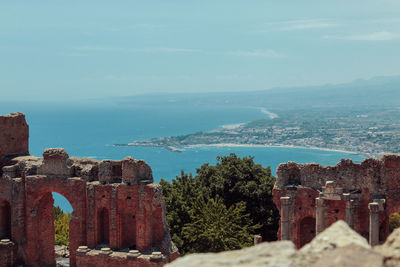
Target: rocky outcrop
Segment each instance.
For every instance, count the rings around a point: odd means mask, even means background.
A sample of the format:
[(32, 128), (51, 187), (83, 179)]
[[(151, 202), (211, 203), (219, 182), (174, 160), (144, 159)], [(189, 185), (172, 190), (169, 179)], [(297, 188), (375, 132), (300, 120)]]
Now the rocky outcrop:
[(165, 266), (170, 267), (212, 266), (278, 266), (282, 267), (286, 266), (295, 267), (309, 266), (314, 267), (324, 266), (333, 267), (354, 267), (364, 266), (389, 267), (400, 266), (400, 229), (394, 231), (383, 245), (371, 248), (365, 238), (364, 238), (354, 231), (343, 221), (338, 221), (332, 225), (323, 232), (315, 237), (311, 242), (299, 250), (296, 250), (294, 244), (290, 241), (280, 241), (268, 243), (262, 243), (258, 245), (240, 250), (226, 252), (216, 253), (192, 254), (178, 259)]
[(169, 267), (176, 267), (207, 266), (211, 267), (226, 266), (239, 267), (256, 266), (287, 267), (292, 266), (294, 260), (297, 252), (295, 247), (292, 242), (288, 241), (270, 242), (266, 242), (255, 246), (246, 248), (239, 250), (217, 253), (192, 254), (176, 260), (170, 264), (165, 265)]

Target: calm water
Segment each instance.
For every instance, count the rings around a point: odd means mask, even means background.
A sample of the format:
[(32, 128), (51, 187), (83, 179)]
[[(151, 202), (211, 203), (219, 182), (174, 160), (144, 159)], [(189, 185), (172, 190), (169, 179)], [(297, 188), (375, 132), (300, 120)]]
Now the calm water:
[[(152, 167), (154, 179), (158, 181), (162, 178), (170, 180), (182, 171), (195, 173), (196, 169), (206, 162), (214, 164), (218, 155), (227, 155), (233, 152), (240, 156), (254, 156), (255, 161), (265, 166), (271, 166), (273, 173), (281, 162), (295, 161), (301, 163), (315, 162), (326, 165), (334, 165), (342, 158), (350, 158), (357, 162), (363, 160), (362, 156), (347, 153), (291, 148), (217, 147), (204, 147), (188, 149), (182, 153), (171, 152), (160, 148), (130, 147), (114, 147), (115, 143), (128, 143), (136, 140), (154, 137), (178, 135), (200, 131), (207, 131), (218, 128), (223, 125), (241, 123), (267, 117), (259, 108), (219, 105), (194, 105), (190, 103), (178, 104), (168, 102), (164, 103), (136, 105), (125, 105), (93, 101), (89, 103), (55, 104), (42, 103), (26, 104), (0, 103), (0, 114), (5, 114), (16, 111), (25, 113), (30, 129), (30, 153), (40, 157), (44, 149), (50, 147), (62, 147), (66, 148), (70, 156), (95, 158), (96, 159), (121, 159), (130, 155), (138, 159), (144, 159)], [(71, 211), (69, 203), (61, 196), (55, 193), (55, 205), (60, 205), (64, 210)]]

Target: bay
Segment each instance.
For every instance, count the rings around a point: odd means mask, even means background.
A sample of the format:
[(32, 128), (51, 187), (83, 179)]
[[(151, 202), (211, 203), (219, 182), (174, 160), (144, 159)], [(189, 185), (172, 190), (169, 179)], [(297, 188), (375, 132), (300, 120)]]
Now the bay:
[[(363, 157), (359, 155), (342, 152), (318, 150), (301, 148), (271, 147), (215, 147), (207, 146), (190, 148), (181, 153), (173, 152), (161, 148), (145, 147), (126, 147), (116, 146), (112, 144), (128, 143), (133, 141), (156, 137), (180, 135), (201, 131), (208, 131), (228, 125), (243, 123), (268, 117), (264, 109), (258, 107), (206, 104), (187, 101), (154, 101), (150, 100), (133, 103), (109, 100), (97, 100), (68, 103), (61, 102), (57, 103), (0, 103), (0, 114), (6, 114), (17, 111), (25, 113), (27, 121), (30, 127), (30, 153), (40, 157), (46, 147), (64, 147), (70, 156), (86, 158), (103, 159), (122, 159), (127, 156), (145, 160), (152, 168), (154, 179), (157, 183), (162, 178), (170, 181), (182, 172), (195, 174), (196, 168), (207, 162), (211, 164), (216, 164), (216, 157), (236, 153), (239, 157), (254, 156), (255, 162), (271, 167), (273, 174), (280, 163), (291, 161), (302, 163), (317, 163), (325, 165), (334, 165), (343, 158), (349, 158), (357, 162), (362, 161)], [(73, 210), (67, 200), (58, 194), (54, 194), (55, 204), (60, 206), (65, 211)]]

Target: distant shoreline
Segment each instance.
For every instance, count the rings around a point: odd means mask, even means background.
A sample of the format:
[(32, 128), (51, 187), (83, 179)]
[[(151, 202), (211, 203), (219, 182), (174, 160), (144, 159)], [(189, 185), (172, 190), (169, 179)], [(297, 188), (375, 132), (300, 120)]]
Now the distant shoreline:
[(343, 150), (339, 149), (334, 149), (326, 148), (301, 146), (289, 145), (272, 145), (252, 144), (245, 144), (225, 143), (218, 143), (214, 144), (204, 144), (188, 145), (184, 147), (187, 148), (208, 147), (264, 147), (269, 148), (267, 147), (274, 148), (290, 148), (307, 149), (323, 151), (339, 152), (344, 153), (359, 155), (366, 156), (370, 157), (372, 155), (365, 155), (365, 154), (352, 151)]

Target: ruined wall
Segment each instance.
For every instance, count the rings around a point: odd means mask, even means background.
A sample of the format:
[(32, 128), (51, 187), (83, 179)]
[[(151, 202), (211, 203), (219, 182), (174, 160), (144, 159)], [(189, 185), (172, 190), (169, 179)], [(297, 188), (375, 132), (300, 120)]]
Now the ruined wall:
[(1, 169), (3, 162), (7, 160), (7, 156), (12, 155), (29, 155), (29, 128), (25, 120), (25, 115), (21, 113), (13, 113), (4, 116), (0, 116), (0, 176), (1, 174)]
[[(288, 208), (289, 212), (287, 220), (289, 225), (289, 239), (293, 240), (297, 247), (300, 247), (309, 241), (315, 234), (309, 224), (317, 217), (317, 197), (322, 199), (321, 211), (323, 215), (323, 228), (327, 227), (337, 220), (346, 220), (346, 212), (352, 214), (352, 227), (363, 236), (368, 239), (369, 235), (369, 219), (370, 211), (367, 205), (372, 202), (379, 202), (379, 239), (382, 243), (388, 235), (388, 218), (392, 213), (400, 211), (400, 155), (386, 155), (379, 159), (368, 159), (359, 164), (354, 163), (350, 160), (343, 160), (335, 166), (323, 166), (316, 164), (300, 164), (292, 163), (282, 164), (278, 167), (276, 184), (273, 190), (274, 202), (282, 214), (281, 197), (288, 197)], [(281, 237), (282, 223), (278, 233), (279, 238)], [(308, 222), (305, 226), (309, 231), (304, 229), (304, 221)]]
[[(12, 243), (5, 242), (4, 247), (0, 241), (0, 266), (12, 266), (19, 263), (28, 266), (55, 266), (54, 243), (53, 208), (52, 192), (56, 192), (64, 196), (72, 205), (73, 211), (70, 227), (70, 262), (72, 266), (161, 266), (179, 255), (170, 237), (165, 217), (165, 209), (160, 185), (153, 183), (151, 168), (143, 161), (128, 157), (121, 161), (111, 160), (99, 160), (70, 158), (65, 149), (53, 148), (44, 150), (43, 158), (31, 156), (7, 156), (7, 159), (2, 161), (2, 175), (0, 179), (0, 239), (10, 239)], [(18, 137), (18, 130), (13, 135), (14, 128), (8, 127), (8, 133), (2, 133), (2, 142), (11, 137), (17, 140), (25, 140), (28, 136)], [(14, 116), (0, 116), (0, 121), (14, 120)], [(128, 252), (137, 250), (140, 255), (133, 259)], [(2, 151), (25, 152), (21, 144), (21, 150), (8, 149)], [(97, 253), (103, 249), (110, 249), (109, 253)], [(77, 252), (81, 246), (88, 248)], [(27, 125), (18, 120), (18, 124)], [(21, 113), (18, 118), (25, 118)], [(11, 121), (3, 124), (12, 125)]]

